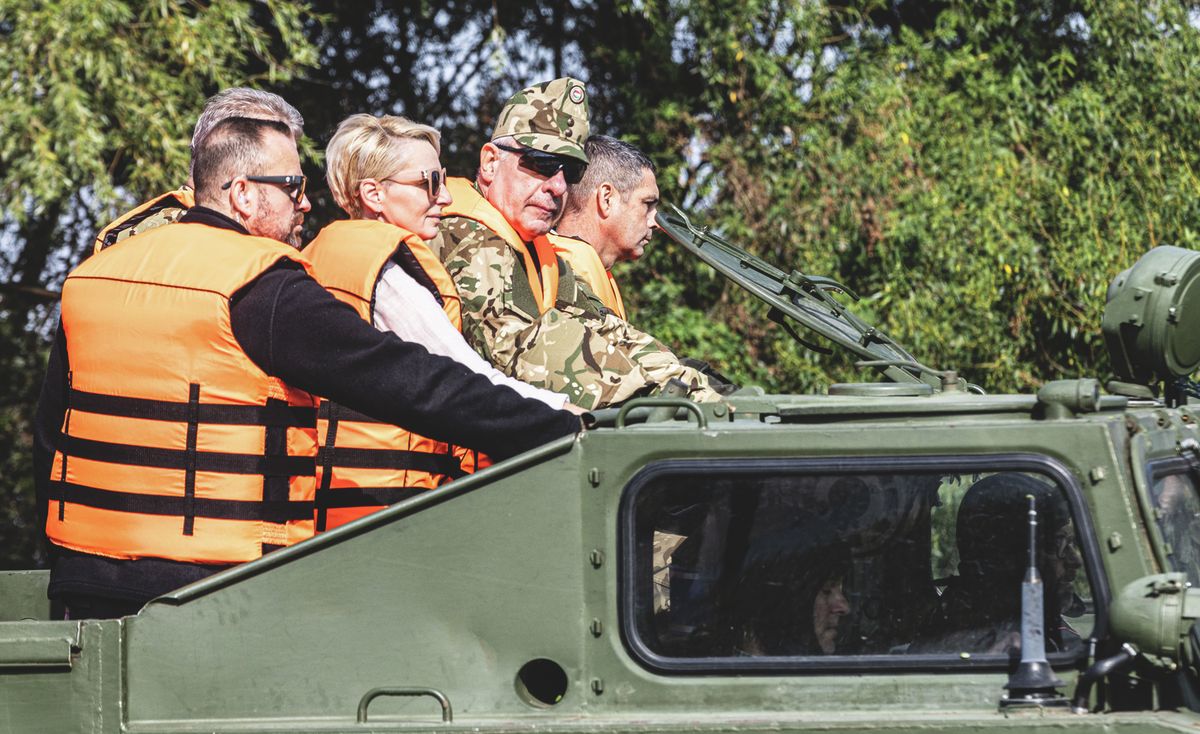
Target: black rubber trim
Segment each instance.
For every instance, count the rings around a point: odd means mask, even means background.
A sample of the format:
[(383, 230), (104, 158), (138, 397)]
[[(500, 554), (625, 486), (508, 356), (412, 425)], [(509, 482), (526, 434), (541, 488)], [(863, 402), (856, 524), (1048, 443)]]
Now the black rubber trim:
[[(315, 424), (316, 412), (313, 407), (287, 405), (280, 400), (265, 406), (200, 404), (195, 415), (200, 424), (300, 427), (312, 428)], [(123, 417), (176, 422), (185, 422), (190, 418), (192, 407), (190, 402), (177, 402), (106, 395), (69, 389), (68, 401), (72, 407), (83, 412)]]
[[(1044, 474), (1064, 489), (1081, 544), (1085, 569), (1093, 591), (1095, 611), (1092, 639), (1103, 639), (1107, 631), (1107, 606), (1112, 596), (1100, 561), (1101, 553), (1083, 493), (1075, 477), (1061, 462), (1045, 455), (1014, 453), (972, 456), (842, 457), (768, 459), (764, 458), (697, 460), (672, 459), (651, 463), (638, 472), (625, 487), (618, 513), (618, 592), (619, 624), (623, 645), (637, 663), (652, 672), (669, 675), (780, 675), (844, 673), (862, 674), (930, 671), (963, 672), (974, 670), (1008, 671), (1013, 666), (1007, 655), (972, 655), (968, 660), (952, 654), (764, 657), (722, 657), (688, 658), (668, 657), (652, 651), (639, 632), (634, 590), (639, 589), (636, 562), (635, 507), (637, 496), (655, 479), (663, 476), (779, 473), (859, 475), (869, 473), (962, 473), (998, 471), (1026, 471)], [(1076, 668), (1086, 657), (1086, 647), (1077, 654), (1047, 653), (1048, 662), (1056, 668)]]
[[(148, 495), (108, 490), (60, 481), (51, 481), (49, 485), (50, 499), (106, 510), (140, 514), (183, 517), (187, 506), (187, 498), (180, 496)], [(280, 518), (284, 521), (305, 520), (312, 518), (313, 502), (290, 501), (283, 503), (219, 499), (195, 497), (191, 501), (195, 517), (229, 520), (265, 521), (267, 517)]]
[(345, 488), (334, 488), (318, 491), (315, 503), (318, 514), (327, 508), (376, 507), (392, 505), (432, 490), (427, 488), (413, 487), (347, 487)]

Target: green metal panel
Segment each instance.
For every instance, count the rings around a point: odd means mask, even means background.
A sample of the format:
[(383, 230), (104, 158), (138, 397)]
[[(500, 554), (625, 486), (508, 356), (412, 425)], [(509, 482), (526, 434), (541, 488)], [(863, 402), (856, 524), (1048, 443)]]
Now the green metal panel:
[[(119, 642), (122, 624), (118, 621), (85, 622), (0, 623), (0, 641), (10, 643), (24, 639), (30, 644), (25, 647), (0, 647), (0, 653), (10, 665), (0, 666), (0, 731), (16, 734), (62, 734), (66, 732), (87, 732), (91, 734), (115, 734), (120, 731), (121, 676)], [(24, 657), (27, 664), (18, 666), (18, 657)]]
[[(665, 459), (952, 456), (1036, 453), (1066, 468), (1083, 490), (1108, 582), (1114, 587), (1157, 569), (1133, 477), (1146, 456), (1176, 454), (1179, 438), (1195, 430), (1154, 412), (1132, 422), (1141, 438), (1132, 443), (1126, 413), (1116, 410), (1057, 420), (1035, 420), (1006, 399), (969, 398), (962, 414), (937, 408), (879, 415), (851, 398), (839, 398), (831, 420), (820, 422), (814, 410), (796, 423), (767, 424), (753, 418), (699, 426), (675, 421), (593, 431), (577, 440), (567, 439), (164, 597), (123, 621), (0, 623), (0, 649), (23, 667), (0, 671), (0, 732), (342, 732), (418, 730), (511, 732), (854, 731), (1009, 731), (1039, 727), (1118, 731), (1195, 730), (1199, 718), (1189, 714), (1072, 715), (1064, 712), (997, 712), (1006, 675), (1001, 671), (762, 675), (670, 675), (650, 671), (632, 658), (620, 633), (619, 513), (622, 495), (631, 478), (649, 463)], [(561, 664), (569, 683), (560, 702), (537, 706), (517, 691), (517, 670), (536, 657)], [(448, 724), (433, 697), (362, 699), (375, 688), (431, 688), (447, 697), (454, 717)], [(369, 708), (368, 723), (356, 723), (360, 703)], [(764, 396), (760, 415), (779, 415)], [(1077, 672), (1059, 670), (1071, 689)]]
[[(379, 686), (429, 686), (445, 692), (460, 717), (473, 717), (525, 706), (515, 699), (514, 680), (520, 666), (533, 657), (550, 656), (569, 670), (579, 670), (582, 603), (577, 453), (446, 502), (424, 503), (419, 513), (391, 510), (389, 520), (360, 533), (358, 525), (323, 539), (318, 552), (298, 553), (264, 573), (254, 574), (180, 604), (153, 603), (127, 624), (128, 720), (136, 725), (204, 719), (216, 731), (220, 720), (290, 721), (311, 718), (353, 723), (360, 697)], [(404, 706), (421, 720), (439, 721), (435, 703), (417, 700)], [(391, 700), (373, 704), (372, 713), (399, 706)]]
[(0, 589), (4, 590), (0, 597), (0, 622), (30, 620), (48, 620), (50, 613), (50, 607), (46, 593), (49, 575), (49, 571), (0, 571)]

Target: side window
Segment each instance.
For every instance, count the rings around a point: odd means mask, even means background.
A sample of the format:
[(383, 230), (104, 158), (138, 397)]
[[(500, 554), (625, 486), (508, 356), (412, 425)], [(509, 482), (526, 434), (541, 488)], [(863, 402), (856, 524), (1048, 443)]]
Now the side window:
[(1189, 582), (1194, 586), (1200, 584), (1200, 496), (1197, 492), (1196, 472), (1178, 472), (1156, 477), (1152, 487), (1152, 501), (1154, 505), (1155, 517), (1164, 540), (1168, 544), (1169, 558), (1173, 570), (1186, 573)]
[(1078, 653), (1091, 630), (1091, 594), (1065, 492), (1048, 477), (1031, 472), (845, 471), (853, 462), (839, 464), (836, 470), (807, 469), (801, 462), (779, 462), (775, 467), (672, 463), (635, 482), (627, 501), (627, 573), (626, 626), (640, 649), (659, 664), (705, 660), (727, 666), (758, 658), (826, 658), (854, 656), (888, 656), (919, 665), (918, 656), (937, 655), (961, 660), (990, 655), (1009, 657), (1019, 652), (1021, 587), (1028, 563), (1028, 496), (1034, 496), (1039, 510), (1038, 567), (1046, 589), (1044, 604), (1048, 653)]

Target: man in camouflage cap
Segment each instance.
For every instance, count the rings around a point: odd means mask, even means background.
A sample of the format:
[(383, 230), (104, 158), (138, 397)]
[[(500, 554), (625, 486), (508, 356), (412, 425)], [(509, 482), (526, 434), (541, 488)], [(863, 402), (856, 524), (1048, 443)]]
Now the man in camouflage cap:
[(582, 83), (569, 77), (539, 84), (516, 93), (503, 108), (491, 137), (492, 141), (511, 136), (520, 146), (577, 159), (587, 164), (588, 160), (583, 148), (589, 135), (588, 109), (585, 88)]
[(490, 141), (482, 147), (476, 182), (454, 177), (447, 184), (455, 202), (445, 208), (440, 240), (441, 256), (462, 297), (463, 333), (475, 349), (506, 373), (537, 386), (562, 392), (574, 403), (591, 410), (659, 390), (675, 379), (682, 382), (693, 401), (720, 400), (704, 375), (684, 365), (665, 346), (608, 311), (557, 255), (546, 236), (561, 214), (568, 184), (580, 181), (588, 161), (583, 146), (588, 136), (587, 97), (583, 83), (571, 78), (562, 78), (525, 88), (510, 99), (499, 116)]

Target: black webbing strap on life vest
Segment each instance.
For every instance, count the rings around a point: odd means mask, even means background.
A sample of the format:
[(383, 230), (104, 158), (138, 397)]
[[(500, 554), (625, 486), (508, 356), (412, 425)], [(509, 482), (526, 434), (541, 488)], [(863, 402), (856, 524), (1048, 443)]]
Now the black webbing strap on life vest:
[[(287, 518), (275, 517), (272, 512), (277, 508), (286, 507), (290, 494), (290, 477), (294, 475), (288, 473), (265, 471), (263, 482), (263, 520), (272, 523), (285, 523)], [(288, 441), (287, 426), (269, 425), (265, 429), (264, 451), (266, 458), (287, 461), (293, 457), (288, 456)], [(273, 407), (277, 410), (286, 406), (286, 402), (275, 398), (270, 398), (265, 402), (268, 409)], [(308, 462), (304, 474), (311, 476), (315, 474), (315, 459)]]
[[(317, 463), (321, 465), (327, 478), (330, 467), (378, 469), (412, 470), (435, 474), (443, 474), (455, 479), (466, 476), (457, 457), (449, 453), (441, 454), (409, 450), (335, 447), (333, 439), (340, 421), (362, 422), (385, 425), (386, 423), (340, 405), (322, 399), (318, 411), (318, 418), (328, 422), (327, 435), (324, 444), (318, 448)], [(323, 477), (321, 487), (327, 487)]]
[[(73, 380), (73, 371), (68, 371), (67, 376), (67, 394), (65, 400), (65, 406), (64, 431), (69, 430), (70, 423), (73, 391), (71, 387)], [(67, 452), (63, 449), (59, 448), (62, 457), (60, 469), (59, 481), (65, 481), (66, 477), (68, 458)], [(60, 499), (58, 506), (58, 521), (62, 522), (65, 518), (65, 502)]]
[(315, 470), (314, 458), (306, 456), (261, 455), (160, 448), (113, 443), (60, 434), (57, 443), (60, 450), (79, 458), (110, 463), (187, 471), (191, 468), (195, 471), (247, 475), (260, 474), (285, 477), (312, 475)]
[[(178, 515), (183, 519), (182, 534), (192, 536), (196, 517), (261, 521), (276, 524), (312, 518), (313, 502), (290, 500), (290, 478), (315, 474), (315, 459), (311, 456), (288, 456), (287, 432), (289, 427), (315, 428), (316, 412), (312, 406), (290, 406), (283, 400), (271, 398), (263, 405), (213, 405), (200, 403), (200, 384), (189, 384), (189, 401), (181, 402), (113, 396), (68, 389), (69, 410), (56, 446), (65, 459), (59, 479), (50, 483), (51, 497), (58, 500), (61, 521), (65, 502), (124, 512), (158, 515)], [(111, 442), (68, 435), (71, 410), (122, 417), (183, 423), (187, 426), (184, 449), (161, 448)], [(65, 458), (69, 455), (88, 460), (124, 465), (176, 470), (184, 472), (183, 496), (160, 494), (166, 488), (148, 488), (154, 493), (126, 492), (97, 488), (66, 481)], [(261, 455), (197, 450), (201, 424), (263, 426), (265, 433), (264, 449)], [(196, 496), (196, 477), (198, 472), (264, 476), (262, 500), (209, 499)]]
[(316, 417), (314, 408), (307, 406), (292, 406), (281, 400), (269, 400), (265, 406), (249, 405), (223, 405), (201, 404), (193, 406), (192, 402), (177, 402), (106, 395), (75, 390), (69, 390), (68, 402), (70, 406), (83, 412), (132, 418), (178, 422), (182, 423), (188, 421), (194, 409), (197, 421), (202, 424), (298, 427), (314, 427)]
[(434, 474), (444, 474), (454, 478), (460, 478), (465, 475), (458, 458), (450, 454), (435, 454), (419, 451), (388, 449), (372, 449), (339, 447), (333, 452), (327, 451), (323, 445), (318, 451), (318, 461), (324, 467), (329, 465), (348, 468), (411, 470)]
[(198, 415), (200, 384), (192, 383), (189, 387), (189, 394), (187, 432), (185, 455), (185, 472), (184, 519), (183, 534), (187, 536), (193, 535), (194, 529), (196, 467), (197, 463)]
[(330, 401), (322, 399), (317, 410), (317, 419), (322, 420), (327, 420), (332, 423), (336, 421), (346, 421), (381, 424), (385, 424), (385, 422), (366, 415)]
[(274, 518), (273, 522), (306, 520), (312, 517), (313, 501), (290, 501), (283, 503), (270, 503), (278, 506), (265, 508), (266, 502), (195, 497), (190, 500), (180, 495), (169, 496), (108, 490), (62, 481), (49, 482), (50, 500), (63, 501), (99, 509), (149, 515), (184, 516), (190, 503), (194, 517), (214, 519), (257, 521), (268, 515)]
[[(335, 454), (336, 438), (341, 407), (323, 399), (319, 402), (318, 418), (327, 421), (326, 435), (324, 445), (318, 447), (319, 462), (321, 469), (320, 483), (316, 489), (315, 494), (318, 499), (329, 490), (332, 479), (333, 458)], [(318, 502), (316, 506), (315, 527), (316, 532), (323, 532), (327, 526), (327, 507)]]
[(427, 488), (415, 487), (344, 487), (329, 489), (317, 495), (316, 506), (319, 517), (324, 510), (332, 508), (372, 507), (386, 506), (406, 500), (431, 490)]
[(341, 421), (361, 422), (384, 425), (384, 422), (327, 400), (321, 400), (317, 411), (318, 419), (327, 422), (325, 440), (318, 448), (317, 464), (321, 467), (320, 482), (316, 490), (315, 530), (322, 533), (327, 528), (328, 508), (386, 506), (409, 498), (427, 489), (403, 487), (332, 487), (333, 469), (337, 467), (366, 469), (411, 470), (432, 474), (442, 474), (454, 480), (466, 475), (457, 457), (450, 454), (437, 454), (409, 450), (336, 447), (337, 428)]

